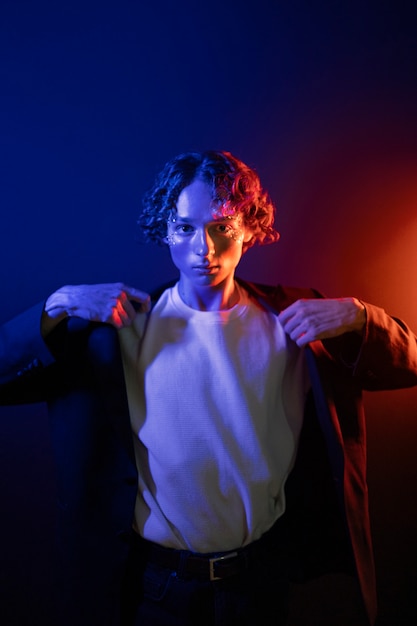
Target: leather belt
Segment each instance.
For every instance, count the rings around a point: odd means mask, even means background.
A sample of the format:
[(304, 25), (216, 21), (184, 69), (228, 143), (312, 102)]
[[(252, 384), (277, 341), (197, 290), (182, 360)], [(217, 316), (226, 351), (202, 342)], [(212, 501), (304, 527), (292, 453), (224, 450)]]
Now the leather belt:
[(148, 562), (152, 563), (173, 571), (181, 578), (188, 577), (195, 577), (202, 580), (213, 581), (219, 580), (242, 573), (248, 569), (250, 561), (249, 556), (249, 550), (244, 548), (234, 551), (219, 553), (212, 555), (200, 555), (184, 550), (176, 550), (159, 546), (146, 541), (148, 551), (147, 558)]

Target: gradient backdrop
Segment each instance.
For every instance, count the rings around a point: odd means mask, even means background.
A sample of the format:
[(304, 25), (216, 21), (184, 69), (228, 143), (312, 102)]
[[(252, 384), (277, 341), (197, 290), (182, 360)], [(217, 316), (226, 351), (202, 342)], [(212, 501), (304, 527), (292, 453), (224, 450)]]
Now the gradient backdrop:
[[(277, 225), (283, 236), (276, 245), (249, 251), (241, 264), (241, 275), (249, 279), (315, 287), (331, 296), (354, 295), (382, 306), (417, 329), (417, 134), (417, 11), (415, 2), (380, 0), (320, 1), (214, 0), (210, 2), (117, 0), (86, 1), (0, 0), (0, 247), (1, 321), (6, 320), (65, 283), (123, 281), (147, 290), (175, 275), (166, 249), (138, 244), (135, 222), (141, 196), (165, 161), (184, 149), (228, 149), (257, 169), (278, 207)], [(0, 410), (1, 495), (0, 570), (2, 625), (7, 626), (47, 626), (54, 481), (45, 410), (40, 406)], [(382, 626), (416, 623), (416, 497), (417, 389), (367, 395), (369, 434), (369, 479)], [(342, 626), (343, 618), (325, 620), (326, 583), (303, 591), (292, 626), (326, 624)]]

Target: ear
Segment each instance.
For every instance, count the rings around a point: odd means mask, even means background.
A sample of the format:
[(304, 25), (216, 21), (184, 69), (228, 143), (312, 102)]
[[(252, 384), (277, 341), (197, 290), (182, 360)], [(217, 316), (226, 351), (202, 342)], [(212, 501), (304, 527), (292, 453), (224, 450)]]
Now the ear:
[(245, 231), (243, 240), (244, 244), (246, 244), (250, 242), (253, 238), (254, 237), (254, 233), (249, 229), (246, 228)]

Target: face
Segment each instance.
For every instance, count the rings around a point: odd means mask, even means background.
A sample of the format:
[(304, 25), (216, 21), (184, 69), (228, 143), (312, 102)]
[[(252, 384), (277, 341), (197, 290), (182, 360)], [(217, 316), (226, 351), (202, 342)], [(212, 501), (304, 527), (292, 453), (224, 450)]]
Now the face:
[(233, 279), (235, 269), (241, 259), (243, 243), (251, 239), (251, 234), (244, 226), (240, 215), (223, 216), (217, 202), (213, 201), (211, 187), (206, 183), (200, 180), (196, 180), (183, 189), (178, 198), (176, 215), (169, 220), (166, 241), (170, 247), (171, 256), (174, 263), (180, 272), (180, 279), (188, 283), (190, 287), (219, 286)]

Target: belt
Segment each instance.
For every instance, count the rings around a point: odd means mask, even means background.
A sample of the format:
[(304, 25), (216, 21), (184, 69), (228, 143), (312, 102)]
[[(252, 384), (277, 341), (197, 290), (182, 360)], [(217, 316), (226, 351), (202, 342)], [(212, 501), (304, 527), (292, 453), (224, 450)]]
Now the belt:
[(173, 571), (180, 577), (195, 577), (204, 580), (214, 581), (230, 577), (238, 574), (248, 569), (249, 565), (249, 561), (247, 551), (241, 550), (223, 553), (219, 553), (214, 556), (197, 555), (197, 554), (183, 550), (176, 550), (155, 546), (151, 546), (148, 553), (148, 562), (150, 562)]

